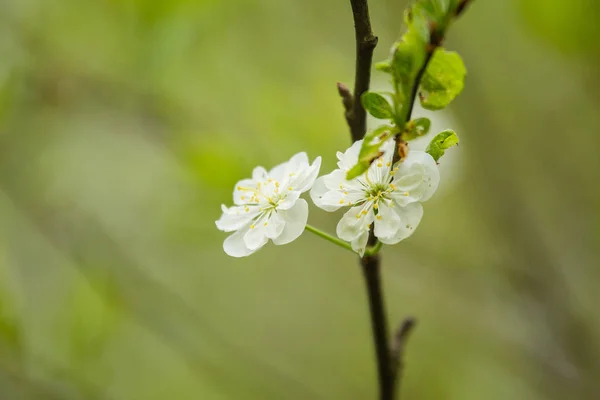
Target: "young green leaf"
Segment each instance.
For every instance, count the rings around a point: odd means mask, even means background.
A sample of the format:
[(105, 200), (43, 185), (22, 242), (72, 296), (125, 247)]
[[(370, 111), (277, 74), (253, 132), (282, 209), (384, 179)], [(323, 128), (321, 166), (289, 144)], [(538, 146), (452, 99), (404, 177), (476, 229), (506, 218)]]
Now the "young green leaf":
[(392, 107), (384, 97), (377, 93), (371, 92), (365, 92), (361, 97), (362, 104), (366, 111), (370, 113), (374, 117), (380, 119), (391, 119), (393, 115)]
[(430, 110), (437, 110), (442, 109), (452, 102), (455, 97), (461, 92), (464, 86), (464, 80), (466, 73), (466, 69), (460, 56), (455, 52), (446, 51), (438, 48), (429, 64), (421, 81), (419, 97), (424, 108)]
[(432, 156), (436, 162), (442, 157), (447, 149), (459, 143), (458, 135), (452, 130), (445, 130), (436, 135), (429, 144), (427, 148), (426, 147), (426, 152)]
[(346, 179), (349, 180), (353, 179), (363, 174), (369, 167), (374, 160), (381, 156), (380, 146), (393, 135), (397, 134), (398, 132), (397, 128), (387, 125), (382, 125), (365, 135), (359, 154), (357, 164), (352, 167), (346, 174)]
[(431, 123), (428, 118), (418, 118), (408, 122), (405, 127), (405, 129), (402, 135), (402, 139), (406, 141), (412, 140), (425, 135), (429, 132), (430, 127)]

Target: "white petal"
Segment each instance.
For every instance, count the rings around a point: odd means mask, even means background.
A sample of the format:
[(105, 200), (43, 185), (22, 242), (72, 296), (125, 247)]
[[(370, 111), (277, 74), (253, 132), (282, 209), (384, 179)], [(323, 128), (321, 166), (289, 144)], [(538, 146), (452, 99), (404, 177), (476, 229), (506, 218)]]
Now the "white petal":
[(258, 166), (254, 168), (252, 175), (252, 179), (256, 181), (263, 181), (267, 179), (267, 172), (264, 167)]
[(308, 203), (303, 199), (299, 199), (294, 206), (288, 210), (278, 211), (280, 215), (285, 221), (285, 225), (281, 234), (277, 237), (272, 239), (275, 244), (280, 245), (286, 244), (296, 239), (301, 235), (305, 228), (308, 217)]
[[(287, 185), (290, 180), (290, 176), (297, 177), (301, 173), (306, 170), (310, 167), (307, 156), (305, 152), (301, 152), (296, 154), (290, 158), (290, 160), (279, 165), (275, 167), (269, 172), (269, 176), (281, 183), (285, 181)], [(294, 190), (298, 190), (295, 187)]]
[(291, 158), (288, 163), (290, 170), (290, 172), (306, 168), (309, 164), (309, 160), (307, 154), (304, 152), (300, 152), (291, 157)]
[(278, 165), (271, 169), (268, 173), (268, 177), (272, 178), (277, 181), (281, 182), (285, 179), (287, 168), (288, 170), (288, 162), (285, 162)]
[(285, 226), (285, 221), (278, 212), (273, 212), (268, 219), (267, 223), (266, 232), (266, 236), (270, 239), (276, 238), (276, 237), (280, 236)]
[(347, 171), (353, 167), (357, 163), (360, 150), (362, 146), (363, 140), (360, 140), (353, 143), (351, 147), (346, 150), (343, 154), (338, 151), (337, 156), (339, 161), (337, 164), (340, 169)]
[[(399, 164), (399, 168), (395, 174), (394, 183), (402, 194), (408, 192), (410, 197), (416, 201), (426, 201), (431, 197), (438, 187), (440, 178), (439, 171), (434, 159), (427, 153), (420, 151), (410, 151), (407, 157), (403, 162)], [(397, 200), (402, 205), (402, 199)]]
[[(234, 204), (238, 205), (242, 205), (246, 204), (251, 203), (250, 199), (251, 199), (254, 193), (251, 191), (256, 190), (257, 186), (257, 181), (250, 179), (245, 179), (236, 183), (233, 194)], [(247, 189), (252, 189), (248, 191)]]
[(423, 209), (420, 203), (411, 203), (404, 207), (392, 207), (393, 211), (399, 216), (401, 221), (397, 233), (392, 237), (382, 237), (378, 239), (385, 244), (395, 244), (411, 236), (418, 226), (423, 215)]
[(267, 226), (263, 225), (266, 221), (267, 223), (266, 218), (261, 218), (256, 221), (250, 227), (246, 233), (243, 238), (247, 248), (254, 251), (260, 248), (266, 244), (268, 240), (267, 235)]
[(293, 187), (293, 190), (297, 190), (302, 193), (308, 190), (312, 187), (316, 180), (320, 169), (321, 163), (321, 157), (317, 157), (311, 166), (307, 165), (301, 173), (299, 173), (297, 179), (290, 179), (290, 186)]
[(339, 209), (342, 205), (338, 203), (334, 204), (329, 203), (328, 196), (324, 201), (323, 199), (331, 190), (327, 188), (325, 182), (326, 176), (322, 176), (317, 179), (312, 188), (310, 192), (310, 196), (315, 205), (323, 210), (331, 212)]
[(336, 190), (341, 188), (339, 187), (344, 187), (344, 184), (355, 181), (346, 181), (346, 171), (341, 169), (337, 169), (328, 174), (323, 176), (324, 183), (328, 189), (334, 189)]
[(364, 205), (353, 207), (347, 212), (344, 215), (337, 225), (336, 230), (337, 237), (347, 241), (353, 241), (361, 235), (365, 229), (368, 229), (369, 225), (373, 222), (374, 216), (372, 206), (372, 202)]
[(354, 251), (358, 253), (361, 257), (363, 256), (368, 242), (369, 235), (369, 231), (368, 228), (365, 232), (364, 230), (359, 237), (351, 242), (351, 246)]
[(233, 257), (244, 257), (249, 255), (253, 253), (257, 250), (250, 250), (246, 245), (243, 239), (244, 235), (246, 234), (246, 230), (240, 230), (226, 238), (223, 244), (223, 248), (226, 254)]
[(277, 209), (280, 210), (287, 210), (294, 206), (299, 198), (300, 196), (300, 192), (298, 191), (291, 191), (286, 194), (285, 200), (284, 198), (279, 204), (278, 202)]
[(389, 174), (391, 170), (392, 166), (392, 161), (395, 149), (395, 142), (393, 138), (389, 138), (380, 148), (380, 152), (381, 151), (385, 153), (373, 162), (371, 164), (367, 172), (370, 180), (376, 183), (389, 183)]
[(238, 230), (247, 225), (260, 213), (258, 206), (235, 206), (228, 208), (222, 205), (222, 209), (223, 213), (219, 220), (215, 222), (218, 229), (227, 232)]
[[(383, 201), (379, 201), (378, 213), (374, 222), (375, 227), (374, 230), (375, 236), (379, 238), (391, 238), (397, 233), (400, 228), (402, 222), (400, 216), (393, 210), (392, 201), (390, 205)], [(398, 208), (397, 204), (395, 207)]]

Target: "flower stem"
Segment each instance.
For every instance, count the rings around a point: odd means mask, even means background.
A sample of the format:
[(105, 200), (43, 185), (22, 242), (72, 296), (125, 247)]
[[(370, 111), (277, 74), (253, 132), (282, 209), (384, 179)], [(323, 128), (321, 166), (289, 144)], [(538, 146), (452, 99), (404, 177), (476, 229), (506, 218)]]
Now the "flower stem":
[(350, 244), (329, 234), (318, 229), (312, 226), (307, 224), (305, 229), (322, 238), (331, 242), (337, 245), (353, 252), (354, 252)]
[(365, 251), (365, 256), (371, 256), (376, 254), (381, 250), (383, 243), (379, 241), (377, 241), (375, 245), (367, 247)]

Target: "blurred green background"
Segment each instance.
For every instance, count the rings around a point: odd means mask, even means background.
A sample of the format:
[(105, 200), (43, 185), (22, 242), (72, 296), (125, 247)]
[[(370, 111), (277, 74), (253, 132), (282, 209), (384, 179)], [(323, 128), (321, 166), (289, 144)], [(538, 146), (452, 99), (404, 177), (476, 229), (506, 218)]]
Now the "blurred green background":
[[(287, 247), (268, 246), (246, 260), (226, 257), (221, 247), (226, 234), (215, 229), (221, 203), (230, 204), (233, 185), (259, 164), (268, 168), (301, 151), (324, 158), (322, 174), (334, 169), (335, 151), (347, 148), (349, 139), (335, 82), (352, 83), (354, 64), (352, 17), (348, 0), (59, 0), (0, 0), (0, 399), (146, 399), (375, 399), (376, 379), (366, 299), (356, 257), (307, 233)], [(469, 71), (464, 92), (446, 111), (432, 114), (434, 129), (456, 128), (462, 143), (441, 160), (442, 183), (414, 237), (384, 251), (384, 278), (391, 323), (414, 314), (420, 321), (407, 349), (403, 399), (600, 399), (600, 134), (598, 112), (600, 105), (600, 3), (594, 0), (478, 0), (452, 28), (446, 45), (462, 54)], [(374, 61), (386, 59), (391, 44), (400, 37), (404, 0), (371, 0), (372, 27), (380, 39)], [(341, 214), (329, 214), (312, 207), (309, 222), (331, 232)], [(385, 88), (385, 75), (374, 72), (373, 87)]]

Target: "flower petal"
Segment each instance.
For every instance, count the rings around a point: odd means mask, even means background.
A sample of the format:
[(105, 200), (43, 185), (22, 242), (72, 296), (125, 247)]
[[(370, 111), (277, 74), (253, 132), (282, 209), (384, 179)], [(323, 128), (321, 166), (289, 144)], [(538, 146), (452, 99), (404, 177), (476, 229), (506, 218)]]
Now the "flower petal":
[(337, 225), (336, 230), (337, 237), (347, 241), (353, 241), (361, 235), (365, 229), (368, 229), (369, 225), (373, 222), (374, 214), (371, 201), (365, 204), (365, 205), (353, 207), (347, 212), (346, 212)]
[(252, 179), (256, 181), (263, 181), (267, 179), (268, 177), (267, 172), (264, 167), (260, 166), (256, 166), (258, 167), (255, 167), (252, 173)]
[(246, 233), (246, 230), (240, 230), (226, 238), (223, 244), (223, 248), (226, 254), (233, 257), (244, 257), (249, 255), (253, 253), (259, 249), (251, 250), (246, 246), (243, 238)]
[(290, 186), (293, 187), (293, 190), (297, 190), (302, 193), (308, 190), (312, 187), (316, 180), (320, 169), (321, 163), (321, 157), (317, 157), (311, 166), (307, 164), (302, 172), (297, 175), (296, 179), (290, 179)]
[[(408, 199), (403, 200), (399, 198), (397, 200), (399, 204), (405, 204), (412, 201), (426, 201), (431, 197), (438, 187), (440, 178), (438, 168), (434, 159), (427, 153), (420, 151), (410, 151), (406, 159), (400, 164), (398, 169), (395, 174), (394, 182), (400, 195), (407, 195)], [(398, 197), (398, 193), (394, 193), (394, 198)]]
[(401, 226), (401, 218), (393, 209), (393, 201), (389, 205), (385, 202), (380, 200), (379, 204), (378, 213), (374, 222), (374, 233), (377, 238), (391, 238), (397, 233)]
[(219, 220), (215, 222), (218, 229), (227, 232), (238, 230), (247, 225), (260, 213), (258, 206), (235, 206), (228, 208), (224, 205), (222, 205), (222, 209), (223, 213)]
[(392, 237), (380, 237), (379, 240), (385, 244), (395, 244), (407, 238), (412, 235), (418, 226), (423, 215), (423, 209), (421, 204), (417, 202), (411, 203), (404, 207), (393, 207), (392, 209), (399, 217), (401, 221), (399, 228), (395, 235)]
[(320, 208), (326, 211), (332, 212), (338, 210), (342, 205), (338, 202), (331, 202), (329, 197), (326, 197), (331, 190), (326, 186), (325, 182), (327, 175), (318, 178), (315, 182), (310, 192), (310, 196), (315, 205)]
[(276, 238), (280, 236), (285, 226), (285, 221), (278, 212), (272, 212), (270, 216), (266, 222), (267, 224), (266, 232), (266, 236), (270, 239)]
[(389, 174), (391, 170), (392, 161), (395, 149), (395, 142), (393, 138), (391, 138), (381, 145), (380, 149), (384, 154), (372, 162), (367, 171), (370, 182), (381, 183), (389, 183)]
[(361, 257), (363, 256), (368, 242), (369, 234), (370, 229), (367, 229), (362, 232), (360, 236), (351, 242), (351, 246), (354, 251), (358, 253)]
[(272, 239), (276, 245), (281, 245), (289, 243), (299, 237), (305, 229), (308, 216), (308, 203), (303, 199), (298, 199), (295, 205), (288, 210), (278, 211), (279, 215), (285, 220), (285, 225), (283, 230), (279, 236)]
[(254, 194), (253, 190), (256, 190), (257, 186), (257, 181), (250, 179), (244, 179), (236, 183), (233, 194), (234, 204), (239, 205), (244, 205), (252, 202), (251, 199)]
[(339, 168), (346, 172), (350, 169), (357, 163), (360, 150), (362, 146), (363, 140), (360, 140), (353, 143), (351, 147), (347, 149), (344, 153), (338, 152), (337, 155), (338, 160), (339, 160), (337, 164)]
[(262, 217), (264, 218), (260, 218), (251, 225), (246, 233), (243, 238), (247, 248), (254, 251), (260, 248), (266, 244), (268, 240), (267, 235), (267, 226), (263, 225), (267, 222), (267, 217)]
[(287, 210), (294, 206), (299, 198), (301, 193), (298, 191), (291, 191), (287, 193), (285, 198), (280, 202), (278, 204), (276, 208), (279, 210)]

